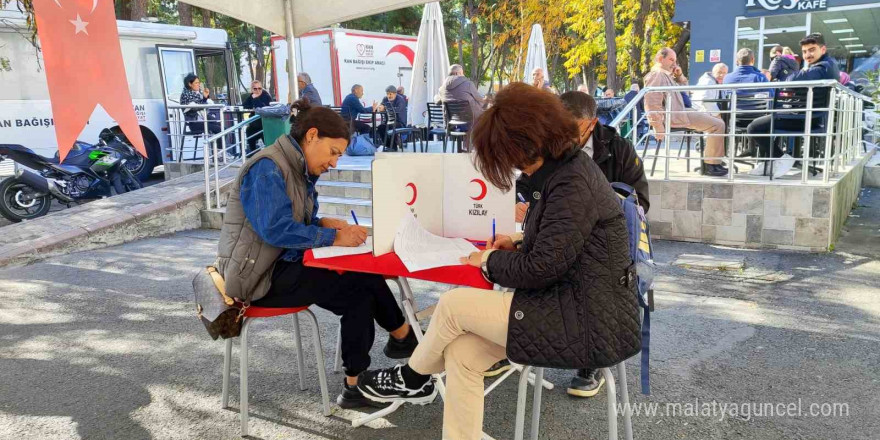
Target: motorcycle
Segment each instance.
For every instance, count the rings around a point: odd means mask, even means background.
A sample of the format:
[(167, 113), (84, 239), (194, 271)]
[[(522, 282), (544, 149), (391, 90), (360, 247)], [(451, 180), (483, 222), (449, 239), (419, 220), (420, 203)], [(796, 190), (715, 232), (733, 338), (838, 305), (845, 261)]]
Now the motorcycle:
[(0, 182), (0, 215), (13, 222), (38, 218), (48, 213), (53, 199), (69, 207), (75, 203), (109, 196), (139, 189), (143, 186), (127, 166), (126, 162), (137, 158), (138, 154), (132, 147), (108, 130), (103, 130), (97, 145), (76, 141), (64, 162), (60, 162), (57, 154), (52, 158), (46, 158), (21, 145), (0, 144), (0, 160), (11, 160), (29, 169), (19, 168), (14, 176)]

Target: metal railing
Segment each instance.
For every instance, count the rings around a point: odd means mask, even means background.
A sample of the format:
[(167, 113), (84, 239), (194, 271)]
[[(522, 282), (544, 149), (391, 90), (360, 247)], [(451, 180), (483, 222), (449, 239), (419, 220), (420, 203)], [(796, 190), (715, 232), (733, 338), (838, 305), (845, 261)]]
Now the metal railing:
[[(254, 122), (260, 120), (261, 116), (255, 115), (234, 125), (208, 137), (203, 144), (203, 157), (205, 181), (206, 209), (220, 208), (221, 200), (221, 194), (220, 173), (232, 166), (238, 164), (245, 165), (248, 156), (252, 156), (265, 146), (256, 143), (253, 150), (248, 151), (248, 140), (262, 138), (263, 130), (254, 131), (249, 137), (246, 133), (248, 126)], [(214, 193), (212, 205), (212, 192)]]
[[(630, 130), (620, 135), (631, 139), (636, 149), (643, 148), (643, 163), (647, 158), (652, 139), (656, 142), (656, 127), (650, 127), (641, 134), (639, 128), (644, 127), (652, 115), (663, 114), (664, 150), (662, 155), (655, 153), (651, 155), (655, 166), (657, 159), (664, 159), (664, 180), (670, 180), (670, 160), (681, 160), (681, 151), (686, 138), (724, 137), (728, 140), (726, 156), (716, 157), (699, 155), (690, 157), (690, 149), (685, 160), (727, 160), (729, 165), (727, 179), (731, 182), (737, 179), (734, 163), (755, 161), (756, 167), (767, 161), (778, 161), (784, 159), (769, 157), (744, 157), (736, 155), (737, 138), (743, 139), (747, 145), (751, 138), (769, 137), (772, 143), (775, 138), (803, 138), (802, 155), (796, 159), (801, 161), (801, 183), (807, 183), (814, 164), (823, 164), (822, 179), (826, 184), (835, 172), (842, 172), (846, 165), (862, 157), (869, 144), (876, 144), (880, 138), (880, 122), (875, 103), (868, 97), (857, 93), (832, 80), (816, 81), (662, 87), (646, 87), (619, 112), (610, 125), (619, 131), (624, 122), (630, 121)], [(672, 130), (680, 127), (672, 125), (673, 114), (699, 111), (694, 109), (672, 110), (672, 94), (693, 91), (720, 91), (729, 92), (729, 109), (718, 110), (719, 115), (729, 115), (725, 133), (691, 133)], [(779, 113), (804, 115), (804, 130), (793, 134), (787, 129), (785, 133), (774, 134), (772, 127), (770, 134), (752, 134), (737, 131), (737, 117), (748, 115), (769, 115)], [(803, 108), (778, 108), (772, 104), (763, 109), (742, 109), (738, 101), (738, 91), (771, 91), (769, 99), (773, 104), (778, 102), (773, 98), (778, 89), (807, 91)], [(644, 114), (639, 114), (638, 107), (650, 93), (664, 93), (665, 106), (663, 110), (645, 108)], [(813, 138), (824, 138), (825, 142), (822, 157), (811, 157)], [(827, 107), (814, 108), (814, 100), (816, 92), (828, 92)], [(813, 130), (812, 123), (822, 115), (826, 119), (824, 133)], [(674, 157), (670, 150), (673, 137), (680, 140), (678, 155)]]

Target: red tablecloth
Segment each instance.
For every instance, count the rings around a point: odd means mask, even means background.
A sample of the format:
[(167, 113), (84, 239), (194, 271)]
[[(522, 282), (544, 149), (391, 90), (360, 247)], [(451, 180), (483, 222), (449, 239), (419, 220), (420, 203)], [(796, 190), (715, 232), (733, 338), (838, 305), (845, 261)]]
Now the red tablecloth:
[(492, 290), (493, 285), (485, 280), (478, 268), (471, 266), (454, 266), (437, 268), (414, 272), (409, 272), (396, 254), (392, 252), (375, 258), (371, 253), (322, 259), (314, 259), (311, 249), (305, 253), (303, 265), (307, 266), (332, 270), (358, 272), (423, 280), (454, 285), (459, 285)]

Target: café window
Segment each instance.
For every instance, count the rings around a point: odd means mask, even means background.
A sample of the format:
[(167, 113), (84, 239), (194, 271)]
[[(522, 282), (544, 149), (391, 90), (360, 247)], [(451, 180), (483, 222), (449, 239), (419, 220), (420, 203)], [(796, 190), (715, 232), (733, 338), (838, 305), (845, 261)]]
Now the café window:
[(851, 74), (853, 80), (867, 84), (873, 80), (875, 89), (880, 69), (880, 2), (871, 4), (830, 8), (826, 11), (759, 17), (741, 17), (737, 19), (736, 49), (749, 48), (755, 51), (757, 56), (756, 65), (763, 69), (767, 69), (772, 61), (770, 51), (777, 45), (791, 48), (800, 63), (799, 41), (811, 32), (819, 32), (824, 35), (830, 56), (836, 60), (841, 70)]

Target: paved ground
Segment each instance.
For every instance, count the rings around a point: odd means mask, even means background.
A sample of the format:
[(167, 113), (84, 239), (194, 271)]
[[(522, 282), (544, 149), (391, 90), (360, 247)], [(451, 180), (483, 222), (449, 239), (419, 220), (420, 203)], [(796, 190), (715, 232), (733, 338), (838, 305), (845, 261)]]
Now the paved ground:
[[(164, 176), (163, 172), (159, 171), (154, 173), (147, 181), (143, 183), (144, 187), (151, 186), (164, 181)], [(53, 200), (51, 208), (49, 214), (68, 209), (66, 205), (63, 205), (56, 200)], [(0, 216), (0, 227), (6, 226), (12, 224), (9, 220), (4, 217)], [(1, 177), (0, 181), (2, 181)]]
[[(834, 254), (736, 250), (707, 245), (666, 242), (657, 243), (660, 270), (652, 347), (653, 396), (638, 395), (638, 364), (629, 362), (629, 383), (634, 402), (659, 404), (659, 416), (635, 416), (635, 436), (639, 439), (876, 439), (880, 425), (880, 249), (863, 244), (880, 236), (880, 190), (867, 191)], [(236, 374), (233, 378), (232, 410), (219, 409), (222, 343), (211, 341), (195, 318), (190, 301), (191, 272), (212, 260), (216, 247), (217, 231), (192, 231), (105, 249), (57, 257), (31, 266), (0, 268), (0, 439), (193, 439), (238, 438)], [(253, 328), (251, 371), (252, 435), (261, 439), (439, 439), (442, 406), (405, 407), (375, 427), (351, 428), (344, 411), (326, 419), (321, 414), (312, 352), (307, 348), (308, 392), (297, 391), (291, 320), (278, 318), (260, 323)], [(545, 395), (541, 439), (607, 439), (604, 395), (589, 401), (569, 399), (560, 388)], [(515, 388), (511, 381), (492, 394), (486, 401), (486, 431), (497, 439), (512, 438)], [(688, 404), (726, 404), (799, 404), (804, 416), (768, 416), (738, 405), (737, 415), (688, 412)], [(743, 271), (708, 272), (674, 267), (671, 263), (684, 254), (746, 259)], [(326, 353), (331, 356), (337, 326), (331, 314), (318, 312)], [(812, 404), (846, 404), (847, 416), (809, 417)], [(445, 288), (414, 282), (418, 300), (429, 304)], [(374, 347), (374, 365), (391, 365), (380, 353), (386, 336), (380, 336)], [(570, 373), (551, 370), (549, 380), (564, 388)], [(334, 396), (341, 388), (341, 375), (329, 375)], [(667, 404), (681, 404), (677, 417), (666, 413)]]

